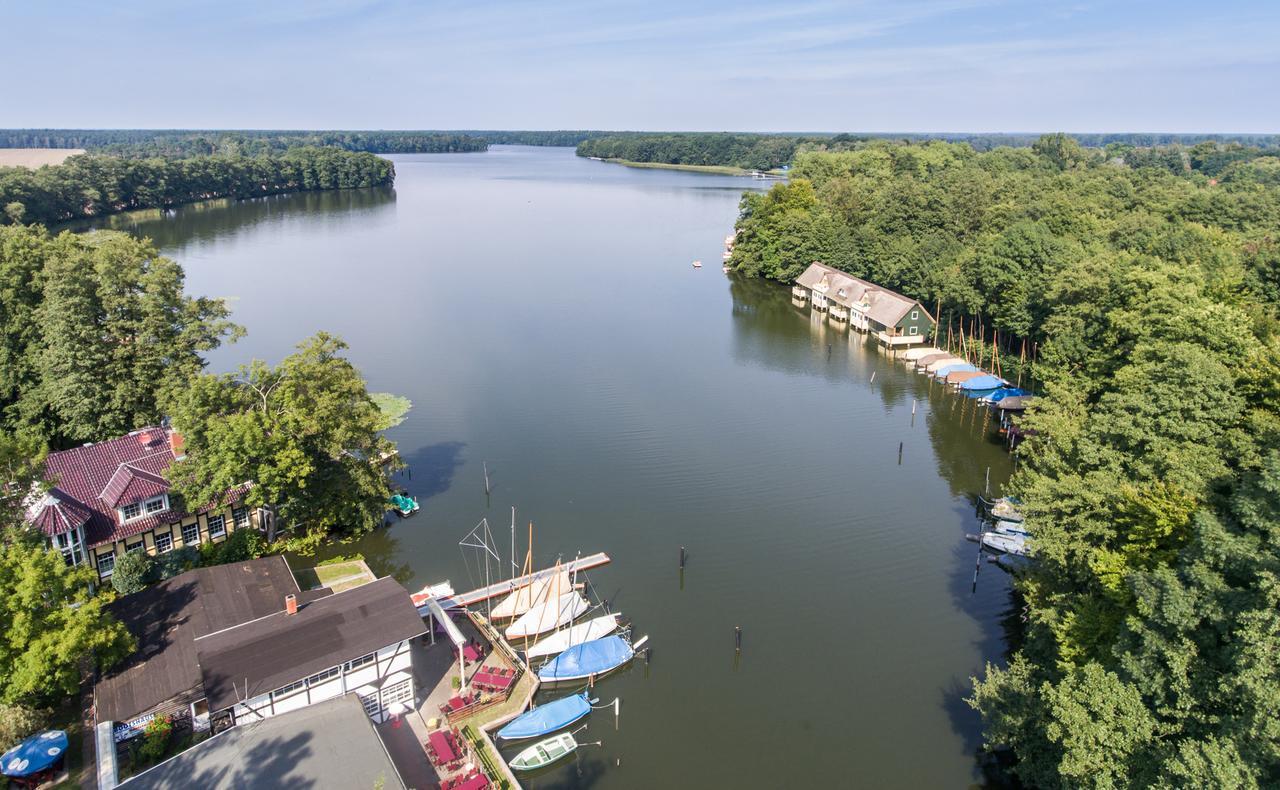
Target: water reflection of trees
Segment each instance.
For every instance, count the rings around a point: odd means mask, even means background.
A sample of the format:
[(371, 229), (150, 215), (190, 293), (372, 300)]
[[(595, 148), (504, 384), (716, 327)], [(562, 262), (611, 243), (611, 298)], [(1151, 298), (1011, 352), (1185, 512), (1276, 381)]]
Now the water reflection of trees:
[(66, 229), (78, 231), (97, 229), (121, 230), (153, 239), (159, 248), (167, 249), (214, 240), (234, 231), (242, 232), (255, 226), (297, 216), (326, 224), (358, 222), (365, 225), (375, 216), (385, 213), (394, 206), (396, 195), (393, 186), (376, 188), (306, 192), (244, 200), (221, 199), (186, 205), (167, 211), (156, 209), (125, 213), (64, 225)]

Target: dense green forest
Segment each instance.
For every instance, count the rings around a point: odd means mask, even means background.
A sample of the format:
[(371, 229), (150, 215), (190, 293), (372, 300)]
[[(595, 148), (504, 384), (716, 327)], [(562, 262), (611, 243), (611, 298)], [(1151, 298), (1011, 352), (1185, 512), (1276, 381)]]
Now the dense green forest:
[(390, 153), (440, 153), (482, 151), (487, 149), (488, 141), (465, 133), (417, 131), (317, 131), (295, 130), (85, 130), (25, 129), (0, 131), (0, 148), (77, 148), (129, 157), (185, 157), (207, 155), (235, 155), (258, 156), (300, 147), (332, 147), (355, 152)]
[(88, 153), (68, 158), (63, 164), (38, 168), (0, 168), (0, 222), (21, 223), (37, 222), (47, 224), (141, 208), (167, 207), (212, 198), (247, 198), (291, 192), (390, 185), (395, 177), (392, 163), (373, 154), (350, 152), (335, 148), (299, 147), (274, 155), (199, 156), (179, 159), (158, 158), (134, 159)]
[(805, 142), (817, 142), (819, 138), (723, 133), (706, 134), (692, 133), (646, 134), (611, 136), (582, 141), (577, 148), (577, 155), (635, 162), (706, 166), (728, 166), (751, 170), (771, 170), (790, 163), (800, 145)]
[[(888, 134), (866, 135), (687, 133), (625, 133), (587, 139), (577, 146), (578, 155), (645, 163), (710, 166), (728, 166), (751, 170), (769, 170), (791, 164), (796, 153), (818, 151), (834, 152), (858, 149), (873, 141), (900, 143), (938, 141), (964, 143), (976, 151), (983, 152), (999, 147), (1032, 147), (1041, 137), (1037, 135), (940, 133), (936, 134)], [(1257, 147), (1269, 148), (1269, 154), (1280, 154), (1280, 135), (1255, 135), (1087, 134), (1071, 136), (1081, 145), (1106, 149), (1108, 155), (1126, 158), (1133, 164), (1158, 164), (1169, 169), (1178, 168), (1188, 156), (1185, 146), (1212, 152), (1219, 169), (1243, 155), (1258, 156)]]
[(1015, 772), (1026, 784), (1044, 788), (1259, 787), (1280, 785), (1280, 506), (1280, 161), (1264, 151), (1206, 142), (1174, 157), (1167, 149), (1116, 157), (1056, 134), (1030, 147), (977, 153), (966, 144), (872, 142), (842, 153), (800, 153), (791, 182), (743, 199), (732, 263), (739, 271), (788, 281), (815, 258), (909, 294), (954, 315), (978, 316), (990, 339), (1029, 340), (1039, 351), (1034, 368), (1043, 393), (1025, 422), (1035, 432), (1022, 447), (1010, 491), (1025, 502), (1036, 561), (1015, 585), (1026, 605), (1024, 629), (1005, 666), (989, 665), (969, 701), (983, 715), (989, 747), (1016, 756)]

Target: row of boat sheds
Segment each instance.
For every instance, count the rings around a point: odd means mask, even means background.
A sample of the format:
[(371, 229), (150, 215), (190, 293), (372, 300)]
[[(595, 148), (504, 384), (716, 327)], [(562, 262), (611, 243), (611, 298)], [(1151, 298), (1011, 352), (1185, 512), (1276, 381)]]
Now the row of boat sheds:
[[(616, 718), (620, 706), (617, 699), (602, 704), (594, 695), (596, 683), (631, 664), (638, 655), (647, 658), (647, 636), (633, 641), (629, 624), (595, 595), (584, 571), (611, 561), (601, 552), (533, 572), (527, 558), (524, 572), (466, 593), (456, 593), (448, 582), (427, 587), (411, 597), (427, 624), (430, 641), (451, 643), (456, 672), (450, 671), (420, 710), (420, 716), (429, 716), (423, 747), (438, 778), (437, 784), (446, 790), (484, 786), (475, 781), (477, 762), (487, 777), (506, 776), (500, 786), (518, 786), (514, 774), (548, 768), (585, 745), (574, 736), (585, 728), (583, 721), (597, 708), (611, 708)], [(460, 545), (489, 546), (485, 535), (478, 535), (482, 542)]]
[(1028, 391), (1012, 385), (999, 375), (981, 369), (965, 357), (934, 347), (916, 347), (899, 353), (897, 357), (923, 375), (929, 375), (967, 397), (975, 399), (991, 408), (999, 418), (999, 430), (1009, 448), (1013, 449), (1026, 437), (1027, 431), (1019, 423), (1022, 414), (1035, 397)]

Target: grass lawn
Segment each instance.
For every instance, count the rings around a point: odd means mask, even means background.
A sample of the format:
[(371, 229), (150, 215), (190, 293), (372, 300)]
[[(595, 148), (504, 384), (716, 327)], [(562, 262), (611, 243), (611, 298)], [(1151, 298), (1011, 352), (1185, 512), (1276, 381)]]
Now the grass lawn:
[(359, 586), (375, 580), (361, 561), (356, 560), (323, 565), (313, 568), (296, 570), (294, 573), (300, 587), (305, 590), (322, 586), (329, 587), (336, 593)]

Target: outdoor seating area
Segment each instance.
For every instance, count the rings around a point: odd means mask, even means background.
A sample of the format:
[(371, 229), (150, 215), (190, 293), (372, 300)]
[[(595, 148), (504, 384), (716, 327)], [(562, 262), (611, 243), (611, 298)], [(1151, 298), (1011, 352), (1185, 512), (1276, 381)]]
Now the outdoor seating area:
[(504, 692), (515, 683), (517, 673), (515, 669), (499, 667), (482, 667), (471, 678), (472, 686), (480, 691), (495, 693)]
[(440, 779), (439, 786), (444, 790), (475, 790), (488, 787), (490, 783), (488, 778), (468, 757), (468, 748), (454, 729), (439, 729), (430, 733), (424, 748), (431, 763)]

